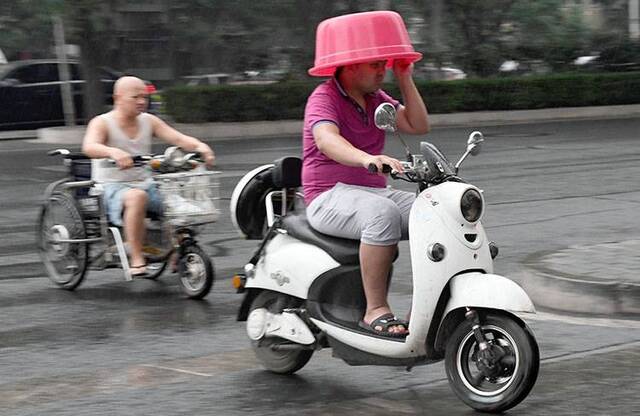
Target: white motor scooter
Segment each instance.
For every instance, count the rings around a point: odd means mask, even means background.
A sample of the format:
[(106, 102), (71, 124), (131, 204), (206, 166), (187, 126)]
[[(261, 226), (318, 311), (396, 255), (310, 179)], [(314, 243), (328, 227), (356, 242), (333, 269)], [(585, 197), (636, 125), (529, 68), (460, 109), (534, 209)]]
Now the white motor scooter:
[[(390, 365), (411, 367), (443, 360), (452, 390), (469, 406), (480, 411), (500, 412), (515, 406), (525, 398), (535, 383), (539, 367), (539, 350), (532, 332), (516, 313), (532, 313), (536, 311), (528, 295), (513, 281), (493, 273), (492, 259), (497, 255), (497, 247), (490, 243), (480, 222), (484, 206), (482, 191), (457, 176), (459, 166), (468, 154), (478, 154), (483, 137), (480, 132), (470, 134), (466, 152), (454, 167), (433, 144), (421, 143), (421, 155), (410, 155), (402, 173), (392, 172), (392, 177), (417, 183), (419, 193), (411, 209), (409, 224), (410, 248), (413, 276), (413, 293), (408, 335), (402, 339), (375, 335), (357, 326), (366, 308), (358, 257), (359, 242), (319, 234), (309, 226), (301, 209), (295, 207), (296, 187), (300, 186), (300, 159), (286, 158), (253, 170), (239, 182), (232, 195), (231, 210), (233, 221), (245, 235), (255, 238), (264, 233), (262, 243), (242, 273), (234, 276), (234, 285), (246, 294), (237, 320), (247, 320), (247, 331), (257, 358), (268, 369), (277, 373), (293, 373), (306, 365), (314, 350), (331, 346), (334, 355), (351, 365)], [(395, 132), (395, 107), (384, 104), (376, 110), (376, 126)], [(267, 229), (255, 220), (266, 215)]]

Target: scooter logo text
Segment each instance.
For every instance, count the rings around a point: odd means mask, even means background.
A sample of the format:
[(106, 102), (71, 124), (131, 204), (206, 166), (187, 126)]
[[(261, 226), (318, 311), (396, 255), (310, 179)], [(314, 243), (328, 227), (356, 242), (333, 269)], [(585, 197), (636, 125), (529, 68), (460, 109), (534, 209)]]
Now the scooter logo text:
[(279, 271), (275, 273), (271, 273), (270, 276), (273, 280), (275, 280), (279, 287), (289, 283), (290, 283), (290, 279), (286, 276), (282, 275)]

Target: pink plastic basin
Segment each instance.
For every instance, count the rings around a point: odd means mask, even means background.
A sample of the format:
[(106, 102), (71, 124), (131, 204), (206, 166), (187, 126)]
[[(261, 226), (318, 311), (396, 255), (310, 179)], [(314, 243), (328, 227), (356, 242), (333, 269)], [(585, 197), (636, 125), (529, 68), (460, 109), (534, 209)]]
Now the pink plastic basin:
[(316, 50), (314, 66), (308, 71), (311, 76), (331, 76), (337, 67), (346, 65), (387, 59), (390, 67), (394, 60), (399, 59), (415, 62), (422, 58), (422, 54), (415, 51), (410, 42), (409, 36), (401, 16), (395, 12), (387, 11), (376, 11), (344, 15), (328, 19), (319, 24), (316, 33)]

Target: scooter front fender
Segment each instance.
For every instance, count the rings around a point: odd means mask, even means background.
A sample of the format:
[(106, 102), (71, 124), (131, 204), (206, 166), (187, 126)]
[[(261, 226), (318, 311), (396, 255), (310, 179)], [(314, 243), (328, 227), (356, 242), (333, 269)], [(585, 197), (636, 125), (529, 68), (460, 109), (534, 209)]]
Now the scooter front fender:
[(443, 315), (445, 317), (453, 310), (466, 307), (485, 308), (497, 309), (518, 312), (535, 313), (535, 308), (532, 301), (523, 289), (515, 282), (505, 277), (493, 274), (488, 274), (475, 272), (461, 274), (453, 277), (449, 283), (450, 293), (450, 297)]
[(535, 313), (535, 308), (532, 301), (523, 289), (516, 283), (509, 279), (499, 275), (474, 272), (470, 272), (454, 276), (449, 282), (450, 296), (442, 316), (435, 341), (435, 350), (439, 356), (443, 356), (446, 341), (460, 323), (465, 319), (463, 310), (467, 307), (492, 309), (507, 311), (517, 319), (517, 313)]

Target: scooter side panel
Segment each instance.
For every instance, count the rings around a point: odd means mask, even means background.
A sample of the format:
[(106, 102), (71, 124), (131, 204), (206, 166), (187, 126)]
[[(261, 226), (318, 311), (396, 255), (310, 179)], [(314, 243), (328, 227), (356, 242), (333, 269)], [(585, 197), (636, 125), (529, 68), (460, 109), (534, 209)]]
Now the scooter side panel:
[(465, 273), (452, 278), (450, 282), (450, 299), (445, 310), (444, 317), (454, 309), (466, 307), (474, 307), (498, 309), (519, 312), (535, 313), (535, 308), (531, 300), (523, 289), (516, 283), (505, 277), (493, 274), (473, 273)]
[(327, 271), (340, 266), (333, 258), (320, 248), (303, 242), (284, 234), (279, 234), (270, 241), (265, 248), (265, 253), (256, 266), (254, 277), (247, 279), (246, 288), (261, 288), (284, 293), (304, 299), (308, 297), (308, 291), (314, 279)]

